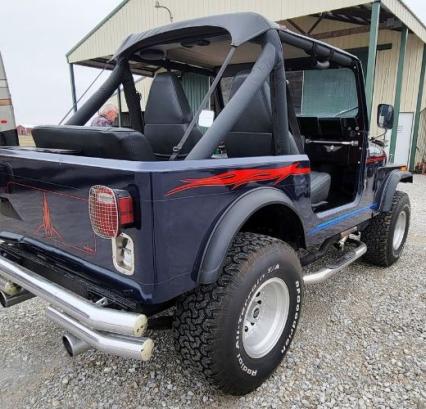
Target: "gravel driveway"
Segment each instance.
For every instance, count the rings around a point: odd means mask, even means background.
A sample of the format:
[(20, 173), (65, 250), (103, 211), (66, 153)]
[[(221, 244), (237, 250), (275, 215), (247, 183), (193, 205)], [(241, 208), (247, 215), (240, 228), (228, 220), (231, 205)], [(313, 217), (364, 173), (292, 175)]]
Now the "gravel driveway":
[(60, 341), (61, 331), (45, 318), (43, 312), (45, 305), (41, 300), (34, 299), (9, 309), (0, 309), (0, 408), (118, 408), (170, 407), (237, 408), (260, 407), (283, 408), (426, 408), (426, 307), (426, 176), (416, 176), (414, 185), (402, 185), (401, 189), (409, 193), (412, 205), (412, 225), (407, 245), (400, 262), (388, 269), (372, 267), (362, 262), (358, 262), (327, 282), (307, 288), (303, 316), (291, 350), (274, 375), (255, 392), (242, 398), (224, 396), (212, 389), (192, 373), (183, 370), (173, 348), (170, 331), (158, 331), (152, 336), (157, 345), (153, 359), (146, 364), (89, 352), (72, 359), (67, 356)]

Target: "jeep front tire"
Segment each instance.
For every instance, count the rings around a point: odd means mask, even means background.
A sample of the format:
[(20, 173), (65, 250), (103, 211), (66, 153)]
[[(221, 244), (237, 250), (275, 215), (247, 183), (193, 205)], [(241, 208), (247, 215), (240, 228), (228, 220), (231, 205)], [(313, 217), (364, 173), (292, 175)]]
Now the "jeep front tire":
[(185, 296), (178, 302), (175, 320), (173, 325), (176, 347), (182, 356), (184, 363), (202, 372), (211, 383), (226, 393), (241, 395), (251, 392), (269, 377), (282, 360), (292, 341), (300, 315), (303, 294), (300, 263), (296, 253), (290, 246), (280, 240), (264, 235), (249, 233), (239, 233), (229, 251), (225, 261), (222, 273), (216, 283), (199, 287)]
[(406, 240), (408, 233), (410, 221), (410, 202), (407, 194), (397, 190), (394, 195), (391, 208), (389, 212), (382, 212), (371, 220), (368, 226), (362, 233), (361, 239), (367, 246), (367, 251), (364, 256), (365, 260), (375, 265), (387, 267), (396, 262), (401, 256)]

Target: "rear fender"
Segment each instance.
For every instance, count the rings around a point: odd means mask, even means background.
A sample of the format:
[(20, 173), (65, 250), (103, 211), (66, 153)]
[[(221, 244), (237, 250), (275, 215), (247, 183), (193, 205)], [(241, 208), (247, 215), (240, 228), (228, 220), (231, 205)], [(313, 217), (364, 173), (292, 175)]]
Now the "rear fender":
[(280, 190), (274, 188), (262, 187), (250, 191), (241, 196), (232, 203), (224, 212), (216, 224), (209, 238), (202, 257), (197, 278), (198, 283), (203, 284), (209, 284), (215, 282), (219, 276), (222, 265), (228, 251), (236, 235), (248, 219), (257, 211), (266, 206), (274, 204), (281, 204), (290, 208), (301, 219), (294, 207), (292, 202), (288, 196)]
[(392, 204), (393, 197), (397, 188), (398, 183), (413, 183), (413, 176), (411, 172), (398, 170), (392, 170), (389, 174), (383, 183), (383, 187), (379, 193), (379, 196), (377, 201), (378, 205), (378, 211), (385, 212), (390, 211)]

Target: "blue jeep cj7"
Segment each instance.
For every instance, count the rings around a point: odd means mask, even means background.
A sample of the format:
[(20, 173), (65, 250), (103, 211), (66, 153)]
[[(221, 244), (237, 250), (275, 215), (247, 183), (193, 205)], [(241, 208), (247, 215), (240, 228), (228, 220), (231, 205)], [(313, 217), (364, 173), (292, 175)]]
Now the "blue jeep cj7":
[[(67, 331), (62, 340), (71, 356), (93, 348), (125, 357), (147, 360), (152, 356), (154, 341), (144, 336), (146, 328), (172, 325), (176, 347), (185, 362), (204, 374), (210, 382), (229, 394), (246, 394), (260, 385), (280, 363), (292, 342), (303, 306), (303, 286), (325, 280), (362, 256), (375, 265), (389, 266), (400, 258), (409, 229), (410, 207), (408, 196), (396, 190), (398, 182), (412, 182), (412, 176), (404, 167), (388, 165), (383, 141), (370, 138), (361, 61), (344, 51), (289, 31), (254, 13), (238, 13), (180, 22), (129, 36), (108, 64), (113, 72), (99, 90), (62, 126), (38, 126), (33, 132), (36, 147), (4, 146), (0, 148), (0, 248), (1, 303), (6, 308), (37, 295), (48, 302), (47, 316)], [(129, 111), (127, 128), (100, 128), (83, 126), (122, 85)], [(192, 112), (181, 81), (186, 74), (204, 77), (210, 86), (196, 112)], [(339, 257), (312, 274), (302, 275), (302, 267), (320, 259), (332, 245), (340, 249)], [(133, 74), (154, 77), (144, 112), (134, 82)], [(393, 108), (387, 104), (378, 106), (378, 126), (387, 129), (393, 126)], [(173, 315), (158, 314), (169, 308)]]

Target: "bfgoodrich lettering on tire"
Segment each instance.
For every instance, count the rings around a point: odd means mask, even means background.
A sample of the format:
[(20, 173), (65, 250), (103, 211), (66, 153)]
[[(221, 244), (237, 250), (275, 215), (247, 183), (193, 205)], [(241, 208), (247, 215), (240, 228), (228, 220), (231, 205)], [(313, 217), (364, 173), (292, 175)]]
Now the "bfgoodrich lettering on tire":
[(362, 233), (362, 240), (367, 244), (367, 251), (364, 258), (373, 264), (386, 267), (391, 265), (398, 260), (403, 250), (406, 240), (409, 228), (410, 218), (410, 204), (408, 195), (404, 192), (396, 191), (393, 200), (390, 212), (384, 212), (373, 218), (367, 228)]
[(303, 293), (301, 283), (301, 266), (295, 251), (287, 244), (275, 238), (251, 233), (239, 233), (227, 255), (221, 276), (215, 284), (200, 287), (183, 297), (178, 303), (173, 327), (177, 350), (181, 353), (184, 362), (202, 372), (209, 381), (224, 392), (239, 395), (245, 394), (257, 388), (275, 369), (280, 363), (289, 347), (294, 335), (300, 315)]

